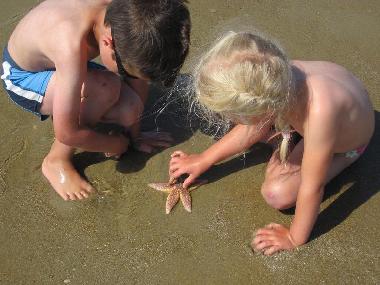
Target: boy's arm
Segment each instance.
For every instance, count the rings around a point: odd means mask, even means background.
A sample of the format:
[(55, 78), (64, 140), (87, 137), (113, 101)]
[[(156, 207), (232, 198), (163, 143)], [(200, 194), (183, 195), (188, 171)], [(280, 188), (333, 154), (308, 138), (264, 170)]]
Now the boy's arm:
[[(140, 152), (150, 153), (158, 147), (170, 147), (173, 140), (168, 132), (155, 131), (141, 132), (141, 121), (143, 113), (143, 108), (139, 113), (138, 120), (132, 125), (128, 129), (128, 133), (130, 140), (130, 145)], [(150, 84), (149, 86), (149, 81), (140, 79), (127, 78), (127, 82), (128, 86), (132, 88), (136, 93), (139, 97), (142, 103), (144, 108), (148, 99)]]
[(55, 135), (59, 141), (67, 145), (80, 148), (89, 151), (99, 152), (122, 153), (127, 150), (127, 139), (121, 136), (113, 136), (101, 134), (79, 125), (81, 91), (87, 70), (87, 62), (86, 45), (84, 42), (75, 44), (73, 39), (68, 46), (62, 45), (59, 49), (54, 52), (55, 57), (53, 57), (56, 67), (56, 93), (54, 97), (53, 108), (53, 120)]

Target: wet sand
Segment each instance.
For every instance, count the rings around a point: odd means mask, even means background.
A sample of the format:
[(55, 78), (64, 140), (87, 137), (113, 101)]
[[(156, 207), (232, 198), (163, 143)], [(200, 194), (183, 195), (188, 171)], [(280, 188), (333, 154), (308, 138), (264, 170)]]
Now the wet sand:
[[(171, 152), (176, 149), (192, 152), (199, 152), (212, 143), (212, 139), (193, 128), (194, 134), (173, 114), (175, 106), (167, 109), (154, 123), (146, 121), (146, 126), (157, 126), (177, 134), (177, 145), (151, 156), (130, 152), (120, 162), (105, 160), (98, 154), (81, 153), (75, 156), (76, 167), (98, 188), (99, 194), (84, 202), (63, 202), (41, 175), (41, 162), (54, 140), (51, 121), (41, 123), (32, 115), (21, 110), (9, 102), (5, 92), (0, 90), (0, 284), (222, 284), (380, 284), (380, 244), (379, 240), (380, 182), (380, 113), (376, 112), (376, 133), (368, 149), (361, 159), (327, 186), (328, 196), (322, 205), (322, 210), (310, 242), (296, 251), (281, 253), (271, 258), (252, 253), (249, 245), (254, 230), (270, 222), (289, 224), (293, 215), (274, 210), (266, 205), (260, 194), (266, 162), (270, 154), (269, 148), (258, 145), (246, 158), (240, 157), (213, 168), (207, 175), (211, 182), (192, 192), (193, 211), (190, 215), (178, 204), (170, 215), (165, 215), (164, 207), (166, 195), (149, 189), (146, 184), (152, 181), (163, 181), (167, 179), (167, 163)], [(273, 1), (217, 0), (205, 1), (193, 0), (190, 6), (193, 21), (192, 50), (183, 72), (190, 72), (199, 55), (220, 32), (232, 29), (255, 27), (279, 41), (292, 58), (330, 60), (345, 66), (363, 80), (368, 89), (376, 110), (380, 110), (380, 1)], [(0, 45), (4, 47), (7, 38), (15, 23), (37, 0), (14, 0), (0, 2)], [(161, 93), (154, 88), (153, 97)]]

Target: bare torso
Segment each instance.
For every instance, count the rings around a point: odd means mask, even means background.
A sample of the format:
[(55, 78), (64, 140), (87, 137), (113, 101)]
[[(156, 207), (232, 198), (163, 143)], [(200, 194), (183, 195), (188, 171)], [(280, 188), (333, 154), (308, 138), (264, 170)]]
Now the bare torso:
[(56, 52), (58, 46), (72, 42), (84, 42), (87, 49), (87, 60), (94, 58), (99, 54), (97, 44), (92, 29), (95, 17), (104, 10), (104, 7), (111, 1), (99, 0), (67, 0), (63, 1), (59, 0), (48, 0), (43, 2), (31, 10), (19, 23), (13, 32), (8, 43), (8, 48), (12, 57), (21, 68), (31, 71), (40, 71), (55, 67), (55, 57), (59, 56)]
[[(336, 134), (334, 149), (334, 153), (343, 153), (368, 144), (369, 141), (374, 131), (374, 111), (366, 90), (362, 83), (351, 73), (344, 68), (334, 63), (319, 61), (293, 61), (292, 64), (302, 70), (306, 77), (307, 102), (308, 108), (303, 109), (307, 111), (294, 112), (299, 114), (293, 116), (290, 120), (292, 127), (303, 136), (310, 114), (314, 114), (314, 116), (331, 116), (331, 122), (338, 120), (335, 134)], [(333, 114), (327, 110), (334, 110)], [(320, 128), (325, 127), (321, 124)]]

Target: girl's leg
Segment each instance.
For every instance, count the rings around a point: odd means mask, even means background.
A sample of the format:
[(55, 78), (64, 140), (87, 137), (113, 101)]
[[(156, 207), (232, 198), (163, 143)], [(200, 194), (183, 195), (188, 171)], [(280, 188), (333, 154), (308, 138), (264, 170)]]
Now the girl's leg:
[[(293, 149), (289, 155), (287, 162), (285, 165), (281, 163), (278, 151), (274, 152), (268, 164), (266, 171), (265, 179), (261, 189), (261, 193), (268, 204), (274, 208), (279, 209), (286, 209), (295, 206), (296, 201), (301, 180), (301, 176), (300, 174), (304, 148), (303, 138)], [(333, 158), (332, 162), (329, 168), (325, 183), (325, 185), (346, 168), (358, 159), (358, 157), (350, 158), (346, 158), (344, 154), (336, 154)]]
[[(111, 110), (119, 102), (121, 89), (124, 97), (127, 96), (135, 99), (133, 104), (129, 104), (131, 107), (139, 104), (139, 100), (134, 92), (126, 87), (121, 88), (119, 77), (112, 73), (107, 71), (97, 70), (88, 70), (87, 78), (83, 86), (81, 95), (83, 99), (81, 104), (80, 123), (83, 125), (92, 126), (102, 120), (103, 116)], [(42, 167), (43, 173), (57, 193), (65, 200), (73, 200), (87, 198), (89, 193), (93, 192), (93, 187), (77, 173), (72, 163), (72, 157), (74, 153), (74, 148), (63, 144), (56, 139), (49, 153), (45, 158)], [(55, 85), (55, 76), (53, 75), (49, 83), (41, 109), (41, 113), (46, 114), (52, 114), (54, 97), (57, 92)]]

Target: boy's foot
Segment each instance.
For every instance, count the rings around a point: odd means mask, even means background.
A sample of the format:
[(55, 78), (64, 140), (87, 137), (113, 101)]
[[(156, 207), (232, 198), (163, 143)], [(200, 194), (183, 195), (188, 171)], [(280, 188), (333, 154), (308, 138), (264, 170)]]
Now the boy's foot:
[(50, 158), (48, 155), (44, 160), (42, 166), (42, 171), (44, 175), (48, 180), (54, 189), (65, 201), (70, 200), (74, 200), (88, 198), (90, 193), (94, 192), (94, 188), (84, 179), (83, 179), (75, 169), (71, 161), (67, 160), (60, 159), (54, 158)]

